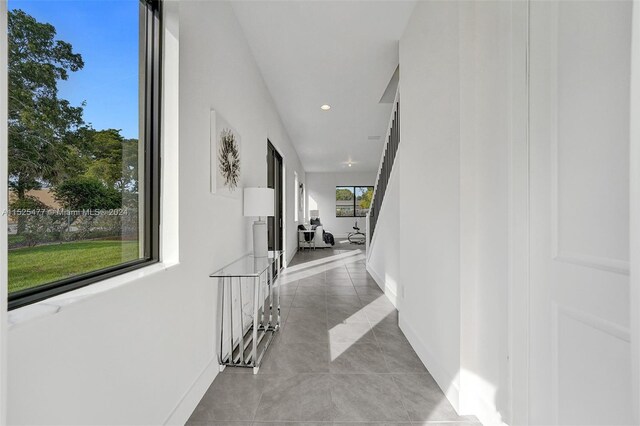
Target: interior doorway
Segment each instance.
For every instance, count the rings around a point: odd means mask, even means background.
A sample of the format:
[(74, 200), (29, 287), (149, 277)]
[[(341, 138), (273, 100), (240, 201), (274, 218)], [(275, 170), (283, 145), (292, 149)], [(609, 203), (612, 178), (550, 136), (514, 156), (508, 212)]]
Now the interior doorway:
[(267, 140), (267, 187), (274, 189), (274, 216), (267, 219), (268, 231), (268, 250), (283, 250), (283, 193), (284, 188), (283, 183), (283, 161), (282, 157), (270, 141)]

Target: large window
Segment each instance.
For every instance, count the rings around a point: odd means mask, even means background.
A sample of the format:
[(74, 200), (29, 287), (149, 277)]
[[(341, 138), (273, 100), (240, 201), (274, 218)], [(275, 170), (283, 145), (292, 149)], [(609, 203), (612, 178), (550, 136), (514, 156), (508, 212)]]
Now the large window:
[(374, 188), (371, 186), (338, 186), (336, 189), (336, 217), (363, 217), (367, 215), (370, 207)]
[(8, 150), (9, 178), (8, 247), (9, 309), (23, 306), (157, 261), (159, 232), (160, 2), (147, 0), (51, 1), (8, 0), (9, 79)]

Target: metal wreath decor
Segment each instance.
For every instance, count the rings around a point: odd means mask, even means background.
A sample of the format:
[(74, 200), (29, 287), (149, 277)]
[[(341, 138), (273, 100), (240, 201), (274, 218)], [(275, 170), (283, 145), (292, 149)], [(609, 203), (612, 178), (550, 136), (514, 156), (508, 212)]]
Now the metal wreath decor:
[(235, 190), (239, 183), (240, 171), (240, 155), (234, 134), (230, 129), (224, 129), (220, 135), (220, 145), (218, 153), (218, 160), (220, 173), (224, 179), (225, 186), (229, 187), (230, 190)]

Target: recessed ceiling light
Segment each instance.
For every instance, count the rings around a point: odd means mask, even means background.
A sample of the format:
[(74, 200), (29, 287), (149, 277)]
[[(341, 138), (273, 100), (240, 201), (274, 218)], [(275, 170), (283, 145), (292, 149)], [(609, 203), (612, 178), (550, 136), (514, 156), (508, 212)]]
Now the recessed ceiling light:
[(352, 167), (352, 163), (350, 161), (348, 164), (348, 167)]
[(327, 104), (325, 104), (320, 107), (323, 111), (327, 111), (331, 109), (331, 106)]

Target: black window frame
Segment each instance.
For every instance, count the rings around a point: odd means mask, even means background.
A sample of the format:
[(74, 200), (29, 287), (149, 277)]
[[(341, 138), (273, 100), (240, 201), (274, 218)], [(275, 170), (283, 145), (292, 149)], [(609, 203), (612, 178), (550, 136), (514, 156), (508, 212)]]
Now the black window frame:
[(110, 278), (160, 262), (159, 244), (160, 236), (160, 200), (161, 128), (162, 36), (162, 0), (138, 0), (147, 8), (146, 17), (144, 91), (144, 122), (143, 126), (144, 144), (144, 180), (145, 184), (144, 203), (144, 258), (60, 280), (8, 294), (8, 310), (22, 307)]
[[(348, 188), (352, 189), (353, 195), (353, 215), (337, 215), (337, 198), (336, 200), (335, 217), (338, 218), (366, 217), (366, 215), (356, 215), (357, 209), (357, 201), (356, 188), (368, 188), (374, 191), (375, 186), (371, 185), (336, 185), (336, 191), (340, 188)], [(369, 209), (371, 209), (371, 205)]]

